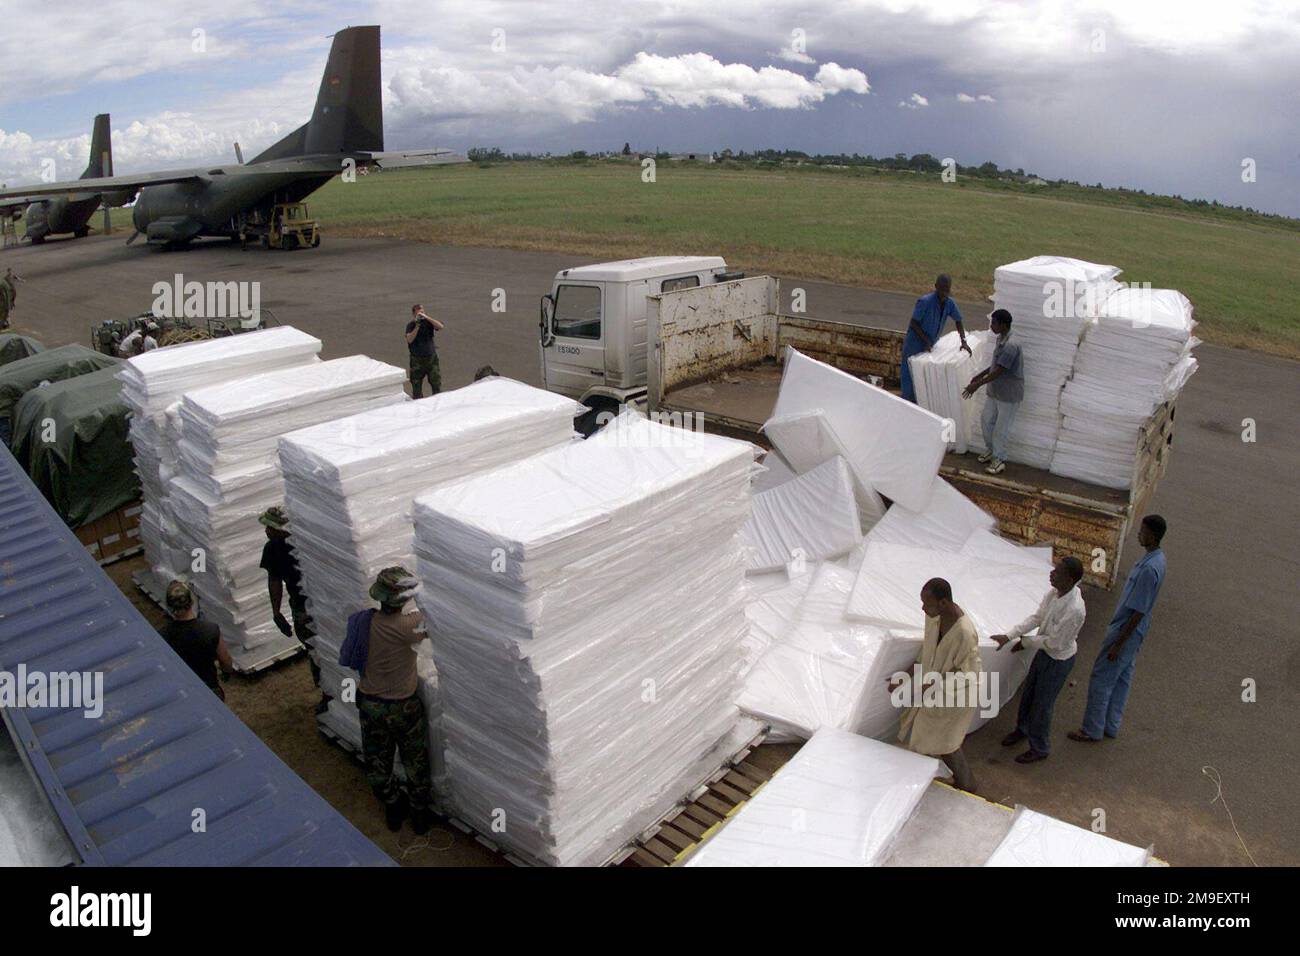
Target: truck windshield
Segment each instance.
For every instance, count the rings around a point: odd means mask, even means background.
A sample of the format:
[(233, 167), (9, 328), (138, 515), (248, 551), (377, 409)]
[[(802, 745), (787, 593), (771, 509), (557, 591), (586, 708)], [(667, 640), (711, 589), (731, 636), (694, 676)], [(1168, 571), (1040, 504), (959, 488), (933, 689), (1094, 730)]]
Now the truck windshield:
[(554, 320), (554, 334), (561, 337), (590, 339), (597, 340), (601, 338), (601, 290), (595, 286), (562, 285), (557, 289)]

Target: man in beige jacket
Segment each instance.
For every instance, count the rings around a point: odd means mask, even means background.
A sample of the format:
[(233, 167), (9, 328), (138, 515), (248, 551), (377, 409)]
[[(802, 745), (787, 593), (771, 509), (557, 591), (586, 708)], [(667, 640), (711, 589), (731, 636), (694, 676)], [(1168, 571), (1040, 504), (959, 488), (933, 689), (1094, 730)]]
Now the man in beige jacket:
[[(962, 790), (975, 791), (975, 780), (961, 747), (979, 706), (978, 684), (982, 670), (978, 647), (978, 634), (972, 621), (953, 600), (951, 585), (943, 578), (932, 578), (922, 587), (921, 600), (926, 619), (923, 644), (913, 672), (912, 703), (902, 714), (899, 741), (911, 751), (940, 758), (953, 774), (955, 785)], [(901, 687), (904, 681), (895, 678), (890, 684), (891, 693)]]

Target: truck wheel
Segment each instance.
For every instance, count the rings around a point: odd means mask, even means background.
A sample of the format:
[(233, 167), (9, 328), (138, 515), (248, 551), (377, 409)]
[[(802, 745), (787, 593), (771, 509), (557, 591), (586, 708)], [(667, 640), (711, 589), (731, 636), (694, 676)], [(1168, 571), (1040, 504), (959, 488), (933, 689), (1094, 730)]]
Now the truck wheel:
[(321, 238), (319, 232), (314, 234), (313, 240), (311, 244), (312, 248), (315, 248), (319, 246), (321, 242)]
[(585, 438), (589, 437), (597, 432), (612, 417), (617, 415), (619, 411), (619, 404), (612, 399), (602, 397), (590, 398), (584, 402), (588, 410), (578, 416), (575, 420), (575, 429)]

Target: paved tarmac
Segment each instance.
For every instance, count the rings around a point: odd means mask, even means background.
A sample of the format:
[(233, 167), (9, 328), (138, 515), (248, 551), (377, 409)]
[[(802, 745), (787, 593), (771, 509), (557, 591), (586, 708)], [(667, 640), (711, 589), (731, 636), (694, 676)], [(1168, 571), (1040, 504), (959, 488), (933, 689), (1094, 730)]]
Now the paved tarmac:
[[(1102, 809), (1110, 835), (1147, 846), (1174, 864), (1247, 865), (1246, 847), (1260, 865), (1300, 865), (1300, 800), (1297, 791), (1300, 662), (1296, 554), (1287, 543), (1300, 525), (1296, 491), (1300, 465), (1300, 365), (1265, 355), (1204, 345), (1197, 352), (1201, 365), (1179, 402), (1173, 461), (1150, 506), (1168, 519), (1168, 575), (1138, 665), (1121, 738), (1092, 746), (1064, 739), (1082, 713), (1088, 673), (1118, 593), (1087, 590), (1089, 615), (1073, 680), (1058, 702), (1051, 759), (1029, 767), (1017, 765), (998, 741), (1015, 721), (1005, 712), (968, 741), (983, 796), (1010, 804), (1022, 803), (1086, 827)], [(438, 340), (445, 388), (467, 384), (479, 366), (490, 363), (502, 374), (540, 385), (537, 333), (538, 300), (558, 269), (580, 263), (567, 255), (449, 247), (392, 240), (325, 239), (320, 249), (281, 254), (212, 242), (174, 253), (123, 244), (126, 234), (3, 250), (0, 261), (23, 276), (13, 328), (50, 344), (89, 343), (91, 324), (149, 310), (155, 281), (259, 281), (262, 309), (323, 339), (325, 359), (359, 352), (404, 365), (403, 327), (416, 300), (448, 325)], [(902, 329), (914, 295), (791, 280), (806, 290), (811, 316)], [(965, 302), (955, 290), (972, 327), (983, 328), (987, 303)], [(1126, 546), (1122, 574), (1139, 553), (1135, 532)], [(1244, 419), (1254, 420), (1256, 441), (1242, 441)], [(496, 289), (504, 289), (506, 312), (492, 311)], [(1242, 700), (1246, 682), (1253, 684), (1255, 701)]]

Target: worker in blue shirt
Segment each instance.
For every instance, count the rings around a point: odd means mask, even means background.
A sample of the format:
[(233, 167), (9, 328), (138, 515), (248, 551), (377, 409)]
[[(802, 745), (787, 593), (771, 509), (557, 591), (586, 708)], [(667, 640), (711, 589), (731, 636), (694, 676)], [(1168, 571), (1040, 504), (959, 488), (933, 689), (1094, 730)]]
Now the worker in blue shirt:
[(903, 345), (902, 359), (900, 372), (901, 394), (904, 399), (916, 403), (916, 395), (912, 380), (909, 359), (913, 355), (931, 350), (941, 334), (948, 318), (952, 318), (961, 338), (961, 347), (968, 355), (972, 353), (967, 343), (961, 314), (954, 300), (950, 297), (951, 279), (947, 274), (941, 274), (936, 278), (934, 291), (917, 299)]
[(1143, 518), (1137, 537), (1147, 552), (1131, 569), (1092, 671), (1082, 728), (1067, 735), (1072, 741), (1097, 742), (1104, 736), (1114, 738), (1118, 735), (1138, 652), (1149, 627), (1151, 614), (1162, 584), (1166, 569), (1165, 557), (1160, 545), (1167, 526), (1162, 516), (1151, 514)]

